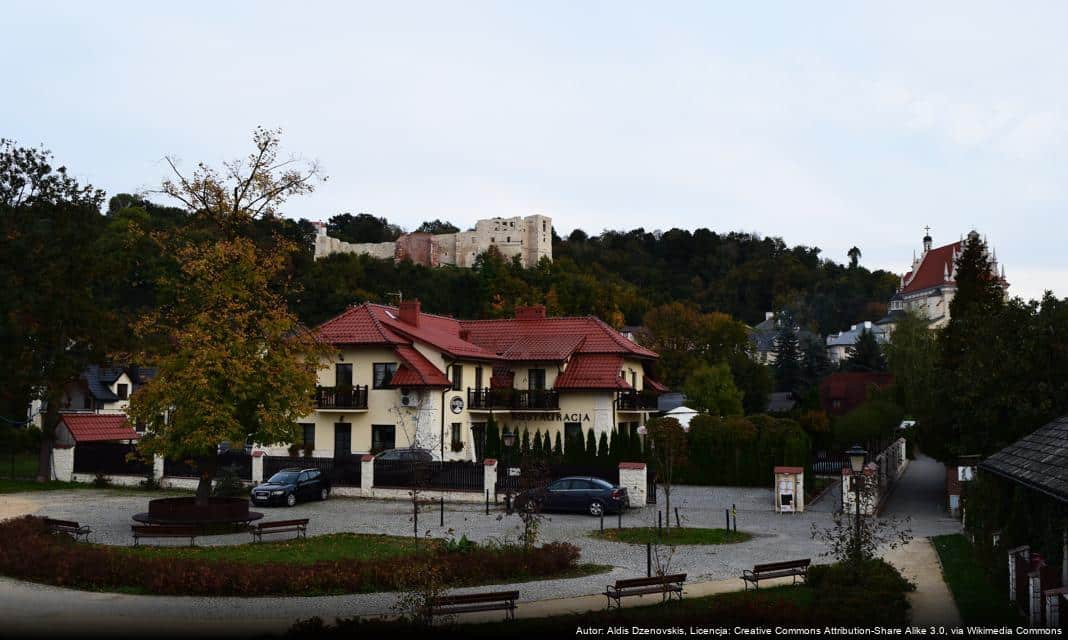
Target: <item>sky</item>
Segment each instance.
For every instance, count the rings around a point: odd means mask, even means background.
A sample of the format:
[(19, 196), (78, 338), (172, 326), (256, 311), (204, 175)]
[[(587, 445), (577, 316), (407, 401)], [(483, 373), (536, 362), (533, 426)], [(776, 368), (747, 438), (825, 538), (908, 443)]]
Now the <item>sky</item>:
[(756, 232), (823, 249), (823, 256), (845, 262), (848, 248), (859, 246), (864, 266), (905, 272), (928, 224), (936, 246), (956, 240), (973, 227), (988, 237), (1017, 296), (1037, 298), (1047, 289), (1068, 297), (1068, 265), (1065, 259), (1068, 140), (1068, 4), (1061, 2), (824, 3), (820, 2), (397, 2), (60, 2), (5, 0), (0, 15), (0, 57), (9, 61), (0, 93), (0, 137), (49, 148), (78, 177), (112, 194), (154, 189), (169, 174), (163, 156), (175, 156), (186, 169), (199, 161), (215, 164), (248, 154), (256, 125), (282, 128), (284, 152), (319, 162), (328, 178), (313, 194), (286, 203), (285, 215), (320, 220), (345, 211), (374, 213), (410, 229), (437, 217), (466, 228), (480, 218), (541, 213), (552, 216), (557, 232), (677, 228)]

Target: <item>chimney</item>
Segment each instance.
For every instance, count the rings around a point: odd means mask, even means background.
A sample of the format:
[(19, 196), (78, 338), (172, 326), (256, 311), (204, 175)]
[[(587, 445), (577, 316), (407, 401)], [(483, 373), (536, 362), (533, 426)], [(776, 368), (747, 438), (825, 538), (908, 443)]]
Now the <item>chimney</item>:
[(402, 301), (399, 304), (399, 319), (403, 322), (413, 326), (419, 327), (420, 307), (420, 302), (417, 298), (412, 300)]
[(518, 320), (540, 320), (546, 318), (546, 306), (538, 304), (540, 305), (522, 306), (517, 306), (515, 309), (515, 318)]

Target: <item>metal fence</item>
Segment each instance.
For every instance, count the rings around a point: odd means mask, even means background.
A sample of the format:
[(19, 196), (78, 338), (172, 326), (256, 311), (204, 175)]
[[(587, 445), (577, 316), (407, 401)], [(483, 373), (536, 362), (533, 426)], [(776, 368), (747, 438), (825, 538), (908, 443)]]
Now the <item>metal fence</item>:
[(350, 456), (343, 458), (267, 456), (264, 459), (264, 481), (268, 480), (271, 476), (282, 470), (295, 468), (304, 469), (314, 468), (320, 470), (324, 476), (328, 478), (333, 486), (361, 487), (361, 462), (359, 456)]
[(482, 491), (484, 487), (484, 466), (478, 463), (454, 461), (390, 461), (376, 460), (374, 464), (374, 487), (415, 488), (478, 491)]
[[(548, 475), (547, 482), (570, 476), (577, 476), (601, 478), (613, 484), (619, 484), (619, 470), (618, 465), (588, 465), (562, 464), (547, 466)], [(518, 469), (519, 465), (508, 465), (500, 463), (497, 470), (497, 483), (496, 488), (497, 492), (509, 491), (516, 492), (524, 486), (521, 469), (519, 475), (514, 475), (510, 469)]]
[[(217, 455), (216, 476), (224, 467), (236, 467), (238, 475), (243, 480), (250, 481), (252, 477), (252, 465), (251, 456), (243, 451), (229, 450)], [(174, 460), (166, 459), (164, 463), (164, 476), (176, 478), (200, 478), (200, 473), (195, 462), (191, 460)]]
[(92, 474), (97, 473), (119, 475), (146, 475), (152, 472), (153, 466), (151, 462), (147, 463), (138, 458), (129, 461), (126, 455), (137, 452), (136, 445), (110, 442), (90, 442), (76, 445), (74, 453), (74, 472)]

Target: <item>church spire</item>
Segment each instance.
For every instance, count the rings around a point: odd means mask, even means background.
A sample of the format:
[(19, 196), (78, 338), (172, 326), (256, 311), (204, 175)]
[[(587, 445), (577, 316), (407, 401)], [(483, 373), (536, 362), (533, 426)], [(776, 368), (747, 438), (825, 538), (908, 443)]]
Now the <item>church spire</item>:
[(923, 245), (925, 253), (931, 250), (932, 242), (932, 238), (929, 233), (930, 229), (930, 226), (925, 226), (925, 235), (923, 239)]

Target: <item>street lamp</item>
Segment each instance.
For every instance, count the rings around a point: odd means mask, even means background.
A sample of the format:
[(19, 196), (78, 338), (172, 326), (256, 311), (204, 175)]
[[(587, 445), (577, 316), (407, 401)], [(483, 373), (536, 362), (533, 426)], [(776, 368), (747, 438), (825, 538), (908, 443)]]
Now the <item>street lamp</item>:
[(862, 475), (867, 454), (867, 451), (858, 444), (856, 444), (845, 452), (849, 460), (850, 467), (852, 474), (855, 502), (855, 518), (854, 551), (855, 559), (859, 565), (861, 557), (861, 544), (860, 540), (861, 520), (861, 489)]
[(504, 448), (503, 454), (505, 470), (506, 502), (506, 511), (510, 514), (512, 510), (511, 493), (511, 468), (512, 448), (515, 444), (516, 440), (516, 433), (506, 427), (502, 437)]

